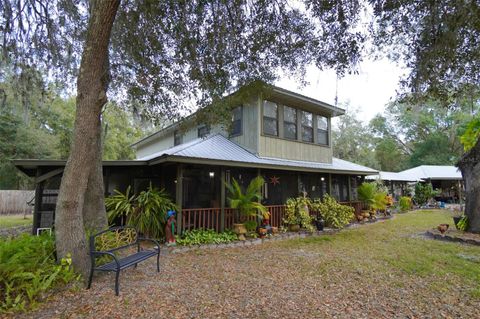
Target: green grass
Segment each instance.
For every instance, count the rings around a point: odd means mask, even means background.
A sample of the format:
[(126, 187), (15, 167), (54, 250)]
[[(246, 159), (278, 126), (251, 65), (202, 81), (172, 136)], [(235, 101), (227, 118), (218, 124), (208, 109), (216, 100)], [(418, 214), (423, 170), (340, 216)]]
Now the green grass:
[(313, 237), (302, 240), (284, 241), (282, 245), (294, 249), (308, 249), (321, 252), (327, 257), (328, 261), (319, 266), (315, 271), (327, 272), (335, 270), (339, 264), (372, 274), (382, 274), (388, 276), (397, 275), (412, 278), (440, 278), (444, 280), (441, 285), (432, 284), (432, 290), (443, 289), (446, 283), (454, 284), (463, 283), (470, 288), (470, 295), (475, 298), (480, 298), (480, 290), (477, 286), (480, 281), (480, 246), (469, 245), (426, 239), (418, 235), (442, 223), (452, 224), (451, 216), (448, 212), (437, 210), (419, 211), (396, 215), (394, 219), (383, 222), (350, 229), (346, 229), (337, 234), (320, 237)]
[(23, 215), (2, 215), (4, 216), (0, 216), (0, 228), (7, 228), (11, 227), (27, 225), (31, 225), (33, 219), (32, 215), (27, 215), (25, 219)]

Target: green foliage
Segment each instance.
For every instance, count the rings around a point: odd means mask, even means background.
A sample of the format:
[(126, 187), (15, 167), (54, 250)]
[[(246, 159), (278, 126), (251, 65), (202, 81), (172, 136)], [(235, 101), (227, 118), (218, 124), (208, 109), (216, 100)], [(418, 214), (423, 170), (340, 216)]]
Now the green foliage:
[(47, 234), (39, 236), (34, 236), (25, 234), (17, 238), (4, 240), (0, 241), (0, 312), (22, 311), (35, 306), (42, 294), (62, 283), (68, 283), (78, 278), (73, 271), (70, 258), (65, 258), (58, 264), (55, 259), (55, 250), (53, 238)]
[(244, 224), (248, 232), (251, 232), (255, 231), (258, 225), (257, 221), (253, 220), (249, 220), (244, 223)]
[(431, 183), (422, 183), (418, 182), (415, 186), (415, 192), (414, 199), (417, 205), (423, 206), (423, 205), (427, 204), (428, 201), (438, 194), (438, 191), (434, 191)]
[(149, 188), (137, 195), (131, 194), (129, 186), (125, 194), (115, 190), (116, 195), (114, 195), (105, 199), (106, 207), (110, 224), (116, 219), (125, 217), (127, 225), (132, 226), (145, 235), (154, 238), (164, 238), (164, 229), (166, 221), (166, 213), (170, 210), (178, 211), (178, 207), (174, 204), (166, 192), (155, 188), (150, 184)]
[(462, 231), (466, 231), (467, 230), (469, 225), (468, 224), (468, 218), (467, 216), (463, 216), (460, 220), (456, 225), (457, 228)]
[(268, 211), (266, 207), (260, 203), (262, 199), (261, 189), (264, 184), (264, 180), (260, 175), (251, 181), (248, 186), (244, 193), (241, 187), (237, 181), (233, 177), (231, 185), (230, 183), (224, 183), (229, 193), (228, 199), (231, 207), (238, 210), (242, 219), (244, 219), (247, 217), (258, 216), (261, 218), (268, 217)]
[(375, 195), (377, 192), (377, 187), (375, 183), (374, 182), (371, 182), (367, 183), (363, 183), (357, 188), (358, 198), (369, 206), (371, 207), (375, 202)]
[(404, 212), (411, 209), (412, 205), (412, 200), (410, 197), (406, 196), (401, 196), (399, 200), (399, 208), (401, 212)]
[(383, 192), (376, 192), (373, 199), (373, 203), (371, 206), (372, 209), (381, 211), (386, 209), (388, 204), (387, 193)]
[(327, 194), (325, 194), (322, 200), (318, 199), (314, 200), (312, 207), (320, 213), (325, 222), (325, 227), (338, 228), (342, 228), (346, 225), (350, 223), (354, 218), (354, 208), (346, 205), (339, 204), (334, 198)]
[(214, 230), (208, 229), (207, 230), (201, 229), (197, 229), (193, 230), (189, 230), (185, 231), (181, 237), (176, 239), (177, 244), (187, 246), (191, 245), (210, 244), (214, 244), (229, 243), (237, 240), (237, 235), (230, 230), (220, 233), (215, 232)]
[(464, 151), (469, 151), (477, 142), (480, 136), (480, 117), (477, 117), (468, 123), (467, 127), (464, 133), (461, 137), (461, 141), (464, 147)]
[[(109, 231), (95, 237), (95, 243), (94, 243), (96, 251), (106, 251), (129, 244), (133, 243), (136, 239), (134, 229), (129, 228), (112, 231)], [(112, 261), (112, 256), (103, 255), (96, 258), (96, 265), (101, 265)], [(87, 240), (88, 242), (91, 234), (87, 231)]]
[(312, 204), (311, 200), (307, 197), (300, 197), (287, 199), (285, 212), (283, 220), (284, 223), (290, 225), (299, 225), (309, 231), (315, 230), (312, 224), (313, 218), (309, 213)]

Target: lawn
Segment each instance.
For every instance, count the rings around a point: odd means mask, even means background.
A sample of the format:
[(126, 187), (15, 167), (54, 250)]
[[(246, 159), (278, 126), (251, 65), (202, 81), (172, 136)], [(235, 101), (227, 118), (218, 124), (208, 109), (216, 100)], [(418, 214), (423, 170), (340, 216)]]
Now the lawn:
[(120, 297), (114, 296), (112, 275), (96, 276), (91, 290), (78, 289), (60, 292), (34, 312), (25, 314), (26, 317), (106, 317), (179, 318), (410, 318), (470, 318), (479, 311), (480, 297), (480, 247), (427, 239), (421, 235), (426, 230), (444, 222), (451, 223), (451, 218), (446, 211), (418, 211), (397, 215), (393, 220), (353, 227), (336, 234), (294, 240), (274, 241), (256, 246), (210, 250), (197, 250), (165, 256), (161, 261), (162, 271), (156, 274), (153, 260), (145, 262), (135, 269), (122, 272)]
[(25, 219), (23, 214), (19, 215), (1, 215), (0, 218), (0, 228), (5, 228), (18, 226), (31, 225), (33, 219), (32, 215), (27, 215), (26, 214)]

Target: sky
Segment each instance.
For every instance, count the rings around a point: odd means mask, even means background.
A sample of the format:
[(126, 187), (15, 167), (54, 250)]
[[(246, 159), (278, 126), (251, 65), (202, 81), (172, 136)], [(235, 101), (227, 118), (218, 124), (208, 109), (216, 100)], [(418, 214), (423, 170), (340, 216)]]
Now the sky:
[[(338, 79), (338, 106), (343, 107), (346, 102), (353, 108), (357, 108), (360, 112), (356, 117), (367, 124), (377, 113), (383, 113), (385, 105), (394, 98), (399, 87), (399, 80), (405, 74), (406, 70), (387, 59), (384, 59), (375, 61), (366, 59), (359, 65), (358, 74), (348, 75)], [(336, 76), (334, 70), (321, 71), (312, 66), (307, 71), (306, 79), (310, 84), (304, 87), (299, 87), (299, 83), (293, 79), (283, 78), (276, 82), (277, 86), (311, 97), (330, 104), (335, 105), (336, 83)]]

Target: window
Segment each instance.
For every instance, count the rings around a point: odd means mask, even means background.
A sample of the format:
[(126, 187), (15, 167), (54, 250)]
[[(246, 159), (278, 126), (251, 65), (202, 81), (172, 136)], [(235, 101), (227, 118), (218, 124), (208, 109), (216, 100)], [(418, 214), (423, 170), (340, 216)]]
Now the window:
[(301, 114), (302, 134), (302, 141), (309, 142), (313, 142), (313, 114), (308, 112), (302, 111)]
[(278, 136), (278, 108), (277, 104), (274, 103), (269, 101), (265, 101), (264, 105), (263, 122), (263, 130), (264, 134)]
[(241, 135), (242, 133), (242, 108), (241, 106), (237, 106), (239, 107), (234, 108), (232, 112), (232, 124), (231, 131), (230, 135), (232, 136)]
[(183, 141), (182, 134), (177, 130), (175, 130), (174, 133), (174, 146), (176, 146), (182, 144), (182, 139)]
[(198, 128), (198, 137), (202, 138), (206, 136), (210, 133), (210, 126), (208, 125), (204, 125)]
[(327, 145), (329, 144), (328, 139), (329, 141), (328, 132), (328, 119), (325, 117), (321, 116), (317, 116), (317, 143), (320, 144)]
[(297, 114), (296, 109), (286, 106), (284, 106), (284, 137), (288, 139), (297, 139)]

